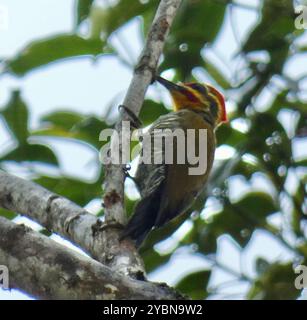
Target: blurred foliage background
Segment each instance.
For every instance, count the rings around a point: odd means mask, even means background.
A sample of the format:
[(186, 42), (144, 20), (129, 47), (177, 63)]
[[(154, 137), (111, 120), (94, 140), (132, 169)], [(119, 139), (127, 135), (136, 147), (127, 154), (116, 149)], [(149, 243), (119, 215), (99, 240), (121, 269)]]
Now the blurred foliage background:
[[(302, 293), (294, 287), (295, 265), (307, 262), (307, 213), (306, 192), (307, 170), (307, 84), (307, 41), (305, 29), (295, 29), (294, 21), (299, 15), (294, 13), (294, 7), (300, 3), (287, 0), (265, 0), (254, 5), (247, 1), (235, 2), (224, 0), (184, 0), (169, 36), (159, 70), (174, 81), (206, 80), (219, 88), (226, 95), (229, 123), (220, 127), (217, 131), (218, 150), (222, 156), (217, 158), (208, 188), (188, 214), (175, 220), (162, 229), (152, 233), (142, 248), (142, 253), (148, 273), (152, 273), (168, 263), (181, 250), (188, 250), (190, 254), (204, 258), (208, 263), (207, 267), (196, 270), (192, 267), (175, 284), (178, 289), (194, 298), (233, 297), (252, 299), (296, 299)], [(14, 145), (0, 151), (0, 168), (14, 172), (12, 168), (21, 167), (28, 171), (28, 177), (47, 188), (68, 198), (83, 206), (101, 197), (102, 168), (94, 181), (86, 181), (61, 173), (61, 165), (56, 153), (44, 138), (74, 141), (98, 152), (102, 145), (98, 139), (101, 129), (112, 127), (117, 115), (117, 103), (105, 105), (105, 117), (63, 110), (50, 112), (41, 118), (38, 126), (33, 129), (29, 124), (30, 109), (19, 90), (14, 90), (9, 101), (0, 107), (1, 124), (9, 133)], [(113, 55), (132, 72), (133, 64), (108, 40), (115, 34), (124, 47), (129, 40), (121, 37), (119, 32), (132, 19), (139, 18), (141, 39), (145, 38), (158, 4), (158, 0), (123, 0), (104, 2), (89, 0), (77, 0), (75, 8), (75, 25), (71, 33), (59, 34), (33, 41), (10, 58), (1, 57), (2, 74), (9, 74), (14, 77), (23, 77), (34, 70), (56, 62), (65, 64), (68, 60), (78, 57), (95, 61)], [(220, 262), (217, 257), (219, 239), (226, 236), (236, 247), (240, 255), (244, 253), (255, 233), (260, 229), (291, 254), (292, 259), (270, 261), (258, 255), (249, 256), (256, 271), (251, 275), (244, 272), (244, 266), (234, 269)], [(231, 23), (228, 27), (236, 38), (236, 25), (240, 23), (232, 15), (232, 9), (236, 7), (257, 12), (258, 19), (243, 41), (237, 37), (239, 51), (232, 57), (236, 68), (221, 68), (223, 60), (212, 47), (225, 29), (225, 17), (229, 14)], [(145, 100), (141, 115), (144, 125), (148, 125), (160, 115), (170, 111), (169, 105), (164, 106), (165, 99), (152, 95)], [(297, 77), (290, 77), (284, 70), (297, 57), (304, 57), (301, 74)], [(217, 268), (232, 275), (233, 279), (212, 286), (213, 273)], [(126, 204), (129, 215), (137, 200), (128, 183)], [(224, 286), (233, 287), (237, 283), (245, 284), (245, 290), (222, 296)], [(0, 209), (0, 214), (10, 219), (15, 219), (17, 214)], [(102, 207), (95, 213), (103, 217)]]

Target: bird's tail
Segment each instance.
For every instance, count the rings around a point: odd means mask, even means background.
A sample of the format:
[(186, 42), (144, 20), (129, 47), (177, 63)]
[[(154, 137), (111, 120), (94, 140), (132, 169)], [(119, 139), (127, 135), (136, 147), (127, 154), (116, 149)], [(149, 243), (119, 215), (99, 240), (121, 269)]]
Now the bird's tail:
[(159, 199), (155, 199), (158, 195), (152, 194), (140, 200), (135, 209), (135, 211), (124, 230), (121, 236), (121, 239), (128, 237), (134, 240), (137, 247), (139, 247), (145, 239), (150, 231), (154, 225), (159, 207), (160, 202)]

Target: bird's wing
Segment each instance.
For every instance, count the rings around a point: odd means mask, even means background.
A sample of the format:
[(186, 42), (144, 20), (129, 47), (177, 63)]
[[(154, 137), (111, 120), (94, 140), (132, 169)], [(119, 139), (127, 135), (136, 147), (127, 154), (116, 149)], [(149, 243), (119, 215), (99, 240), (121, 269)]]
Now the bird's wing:
[[(206, 129), (208, 134), (207, 147), (207, 168), (205, 172), (197, 176), (189, 174), (190, 163), (169, 165), (166, 166), (167, 173), (164, 184), (164, 188), (161, 199), (160, 209), (157, 215), (157, 218), (154, 225), (160, 227), (178, 215), (186, 211), (192, 204), (203, 188), (206, 182), (213, 163), (215, 146), (215, 138), (213, 129), (211, 124), (207, 123), (204, 119), (192, 111), (186, 110), (182, 110), (187, 113), (183, 115), (179, 113), (179, 118), (178, 123), (179, 127), (185, 130), (188, 129)], [(198, 133), (196, 133), (195, 139), (195, 150), (197, 150), (197, 146), (199, 142), (198, 137)], [(208, 141), (212, 141), (209, 145)], [(177, 148), (175, 144), (173, 148)]]
[[(161, 149), (157, 148), (151, 149), (151, 163), (149, 164), (139, 162), (136, 173), (135, 178), (140, 193), (143, 198), (152, 193), (158, 190), (165, 179), (166, 175), (167, 166), (164, 165), (165, 159), (164, 144)], [(154, 136), (158, 136), (156, 129), (175, 128), (173, 129), (179, 128), (182, 122), (182, 119), (179, 112), (175, 113), (171, 112), (171, 113), (161, 116), (152, 124), (148, 132), (151, 138), (151, 143), (155, 142), (154, 141)], [(155, 164), (154, 160), (160, 158), (162, 164)], [(142, 149), (145, 147), (143, 145)]]
[[(145, 149), (154, 151), (150, 155), (151, 159), (151, 163), (142, 163), (140, 159), (135, 177), (134, 178), (142, 198), (138, 203), (131, 218), (122, 234), (122, 238), (129, 236), (135, 240), (138, 247), (141, 244), (154, 225), (158, 214), (161, 210), (161, 199), (164, 192), (166, 176), (167, 176), (167, 167), (164, 163), (164, 156), (163, 143), (161, 144), (161, 148), (151, 148), (156, 132), (153, 131), (156, 129), (164, 129), (174, 125), (179, 126), (179, 121), (177, 116), (171, 113), (161, 117), (151, 126), (148, 132), (148, 140), (143, 137), (142, 150), (144, 155)], [(155, 156), (159, 156), (161, 161), (159, 165), (153, 162)], [(145, 144), (149, 142), (151, 143), (146, 147)], [(165, 200), (162, 205), (165, 205)]]

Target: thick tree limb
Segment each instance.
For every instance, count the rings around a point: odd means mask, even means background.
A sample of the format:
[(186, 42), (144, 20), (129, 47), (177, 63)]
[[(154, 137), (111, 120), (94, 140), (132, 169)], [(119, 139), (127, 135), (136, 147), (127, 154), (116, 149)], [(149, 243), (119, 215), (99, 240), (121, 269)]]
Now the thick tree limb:
[[(140, 56), (134, 71), (134, 75), (123, 103), (125, 107), (131, 110), (135, 115), (139, 114), (145, 95), (147, 88), (151, 82), (156, 72), (158, 61), (161, 55), (167, 35), (171, 26), (177, 10), (183, 0), (161, 0), (154, 20), (149, 32), (145, 46)], [(105, 213), (106, 222), (116, 222), (121, 224), (125, 224), (126, 220), (124, 204), (124, 177), (123, 165), (109, 162), (105, 167), (105, 193), (104, 197)], [(119, 234), (118, 230), (110, 228), (106, 235), (105, 241), (107, 250), (112, 258), (111, 265), (115, 266), (123, 260), (121, 258), (123, 251), (127, 250), (127, 240), (120, 242), (118, 240)], [(129, 120), (129, 116), (124, 113), (120, 120), (115, 127), (119, 136), (121, 136), (121, 124), (123, 120)], [(133, 250), (132, 258), (135, 260), (136, 254)], [(121, 157), (121, 144), (119, 147), (120, 159)], [(127, 267), (130, 263), (127, 259)]]
[[(102, 222), (96, 217), (69, 200), (65, 198), (55, 194), (33, 182), (22, 179), (0, 170), (0, 207), (19, 213), (38, 223), (51, 231), (55, 232), (79, 246), (95, 259), (102, 262), (108, 259), (104, 250), (105, 244), (104, 245)], [(144, 271), (140, 262), (131, 258), (130, 250), (126, 250), (128, 256), (123, 252), (121, 257), (124, 262), (128, 259), (131, 264), (128, 270), (126, 263), (122, 266), (119, 262), (114, 270), (118, 272), (133, 275), (142, 274)]]
[(98, 262), (62, 246), (47, 237), (42, 235), (23, 225), (18, 225), (0, 216), (0, 264), (8, 266), (10, 279), (10, 287), (21, 289), (29, 294), (42, 299), (97, 299), (101, 300), (120, 299), (179, 299), (183, 297), (179, 295), (173, 290), (162, 284), (155, 284), (148, 282), (135, 280), (119, 274), (113, 270), (103, 265)]

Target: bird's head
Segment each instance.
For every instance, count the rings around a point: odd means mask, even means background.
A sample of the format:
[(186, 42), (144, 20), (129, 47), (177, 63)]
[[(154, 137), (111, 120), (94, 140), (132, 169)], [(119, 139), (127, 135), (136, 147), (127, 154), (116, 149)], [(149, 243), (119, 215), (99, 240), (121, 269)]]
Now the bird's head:
[(173, 100), (174, 104), (174, 110), (177, 111), (181, 109), (191, 109), (197, 111), (206, 113), (212, 120), (215, 127), (221, 123), (227, 121), (227, 118), (225, 104), (225, 100), (222, 94), (216, 89), (210, 85), (206, 84), (195, 83), (184, 83), (176, 84), (165, 79), (157, 75), (156, 80), (169, 90)]

